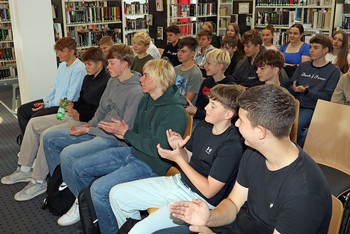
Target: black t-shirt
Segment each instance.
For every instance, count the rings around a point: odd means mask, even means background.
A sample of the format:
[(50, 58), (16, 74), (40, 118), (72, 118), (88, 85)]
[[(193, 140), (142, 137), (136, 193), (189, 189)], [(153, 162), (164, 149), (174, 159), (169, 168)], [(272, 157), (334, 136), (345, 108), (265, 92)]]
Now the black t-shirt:
[(283, 234), (297, 234), (327, 233), (332, 211), (332, 200), (330, 190), (325, 178), (320, 169), (317, 165), (305, 152), (300, 149), (298, 158), (288, 166), (276, 171), (268, 171), (266, 164), (266, 159), (258, 152), (252, 149), (247, 149), (242, 158), (238, 175), (237, 182), (244, 187), (249, 189), (247, 202), (241, 208), (234, 223), (227, 225), (228, 229), (220, 233), (272, 233), (274, 229)]
[(205, 117), (205, 107), (209, 102), (208, 94), (211, 88), (212, 88), (218, 84), (235, 84), (235, 83), (232, 76), (227, 76), (222, 80), (216, 83), (213, 77), (209, 77), (203, 80), (198, 95), (196, 103), (197, 111), (195, 115), (194, 116), (195, 119), (203, 120)]
[(172, 43), (168, 43), (166, 47), (163, 52), (162, 57), (167, 57), (174, 67), (180, 64), (181, 64), (178, 59), (177, 55), (178, 51), (178, 45), (180, 40), (178, 40), (177, 44), (174, 46), (173, 47)]
[(202, 196), (206, 201), (215, 206), (223, 199), (226, 198), (232, 189), (238, 172), (239, 163), (244, 151), (244, 144), (236, 128), (232, 125), (221, 134), (216, 136), (212, 132), (213, 125), (203, 121), (201, 121), (196, 128), (186, 146), (187, 149), (193, 153), (189, 165), (204, 177), (212, 176), (211, 177), (225, 184), (221, 190), (214, 196), (208, 199), (203, 195), (198, 190), (191, 182), (185, 174), (181, 172), (181, 177), (184, 183), (190, 187), (192, 191)]

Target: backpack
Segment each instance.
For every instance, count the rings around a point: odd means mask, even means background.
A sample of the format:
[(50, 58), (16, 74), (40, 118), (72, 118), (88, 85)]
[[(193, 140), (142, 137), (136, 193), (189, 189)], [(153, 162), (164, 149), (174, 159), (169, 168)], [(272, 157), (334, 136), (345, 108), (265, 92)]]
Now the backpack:
[(63, 183), (60, 165), (56, 167), (52, 176), (48, 175), (48, 184), (47, 189), (46, 196), (41, 207), (43, 209), (49, 209), (49, 210), (53, 215), (57, 216), (61, 216), (67, 212), (71, 207), (76, 199), (65, 183)]
[(93, 204), (91, 197), (90, 189), (91, 185), (94, 181), (94, 179), (90, 184), (90, 185), (83, 189), (79, 194), (78, 199), (79, 203), (79, 207), (80, 219), (83, 233), (86, 234), (100, 234), (100, 232), (97, 218)]

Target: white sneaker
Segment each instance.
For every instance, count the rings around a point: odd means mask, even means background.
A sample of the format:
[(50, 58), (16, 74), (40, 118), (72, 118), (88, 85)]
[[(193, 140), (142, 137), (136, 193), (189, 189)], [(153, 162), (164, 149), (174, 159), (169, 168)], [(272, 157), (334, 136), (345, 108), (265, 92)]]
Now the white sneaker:
[(16, 171), (9, 175), (2, 178), (1, 181), (2, 184), (14, 184), (20, 182), (29, 182), (31, 179), (32, 175), (32, 171), (30, 170), (27, 172), (23, 172), (19, 169), (21, 168), (19, 166), (16, 170)]
[(79, 207), (78, 200), (76, 199), (69, 211), (58, 219), (58, 221), (57, 221), (60, 226), (68, 226), (76, 223), (79, 221), (80, 221)]
[(42, 183), (39, 183), (36, 181), (32, 179), (22, 190), (15, 194), (14, 199), (17, 201), (26, 201), (31, 199), (41, 194), (46, 192), (47, 188), (47, 183), (45, 179)]

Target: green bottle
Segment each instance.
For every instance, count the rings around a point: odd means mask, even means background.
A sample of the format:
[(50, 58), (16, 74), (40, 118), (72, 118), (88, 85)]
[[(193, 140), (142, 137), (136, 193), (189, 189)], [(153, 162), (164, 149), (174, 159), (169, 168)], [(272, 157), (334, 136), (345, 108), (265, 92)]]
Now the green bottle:
[(56, 115), (56, 117), (58, 120), (62, 120), (64, 119), (66, 110), (64, 109), (66, 108), (68, 103), (67, 102), (67, 98), (64, 98), (61, 102), (60, 107), (59, 105), (58, 111)]

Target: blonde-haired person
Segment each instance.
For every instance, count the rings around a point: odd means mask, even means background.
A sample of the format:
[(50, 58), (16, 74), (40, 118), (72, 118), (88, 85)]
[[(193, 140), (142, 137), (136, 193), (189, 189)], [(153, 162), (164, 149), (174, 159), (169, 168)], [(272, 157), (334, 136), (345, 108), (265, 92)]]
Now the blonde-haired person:
[(188, 105), (186, 108), (186, 112), (194, 117), (195, 122), (195, 126), (199, 121), (204, 119), (206, 114), (205, 110), (205, 106), (207, 105), (209, 101), (208, 94), (211, 88), (212, 88), (218, 84), (235, 84), (231, 76), (226, 77), (224, 73), (231, 61), (230, 56), (228, 52), (220, 49), (214, 49), (207, 54), (206, 59), (205, 69), (207, 73), (208, 77), (202, 82), (195, 105), (188, 101)]
[(134, 33), (133, 40), (133, 50), (136, 55), (133, 63), (131, 67), (131, 70), (141, 73), (144, 65), (147, 61), (151, 60), (154, 58), (149, 54), (146, 52), (149, 47), (151, 40), (151, 39), (147, 32), (141, 31)]
[(348, 34), (343, 31), (339, 30), (339, 31), (334, 32), (332, 39), (332, 50), (326, 54), (326, 61), (329, 61), (338, 66), (342, 74), (344, 74), (348, 72), (350, 67), (350, 63), (349, 44), (349, 38)]
[[(112, 187), (118, 184), (143, 178), (165, 175), (170, 166), (169, 162), (160, 158), (157, 151), (157, 145), (160, 144), (162, 148), (170, 149), (170, 147), (167, 141), (166, 130), (172, 129), (182, 135), (187, 125), (187, 117), (184, 108), (186, 100), (180, 93), (175, 84), (175, 72), (172, 64), (168, 61), (160, 59), (155, 59), (147, 62), (144, 66), (143, 75), (140, 79), (142, 90), (144, 94), (139, 103), (133, 127), (129, 127), (122, 119), (118, 120), (112, 119), (112, 122), (101, 121), (98, 125), (101, 129), (115, 138), (115, 141), (125, 142), (129, 145), (118, 147), (107, 147), (97, 152), (85, 155), (81, 160), (76, 161), (70, 165), (72, 173), (73, 183), (70, 177), (66, 182), (71, 191), (77, 196), (82, 189), (89, 185), (95, 177), (100, 177), (93, 182), (90, 189), (92, 201), (95, 209), (98, 220), (101, 233), (117, 233), (117, 224), (109, 202), (109, 192)], [(62, 171), (63, 179), (68, 175)]]

